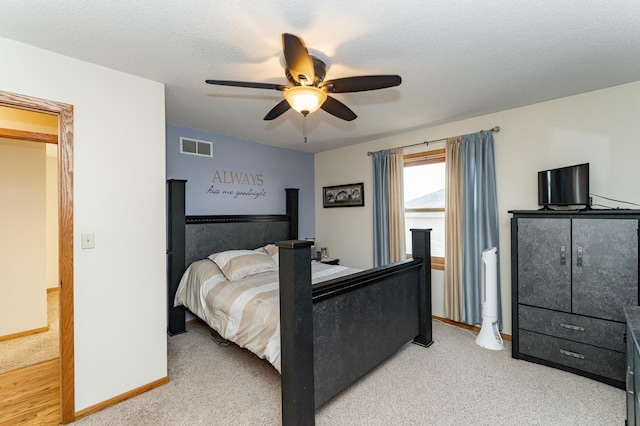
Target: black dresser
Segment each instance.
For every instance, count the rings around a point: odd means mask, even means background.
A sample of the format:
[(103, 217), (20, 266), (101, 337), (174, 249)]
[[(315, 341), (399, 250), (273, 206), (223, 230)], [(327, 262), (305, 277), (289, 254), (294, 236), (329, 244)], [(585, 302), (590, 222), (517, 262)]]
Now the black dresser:
[(625, 388), (626, 349), (624, 340), (625, 322), (623, 306), (638, 305), (638, 255), (640, 210), (538, 211), (512, 211), (511, 228), (512, 311), (513, 357), (557, 368), (582, 375), (621, 388)]

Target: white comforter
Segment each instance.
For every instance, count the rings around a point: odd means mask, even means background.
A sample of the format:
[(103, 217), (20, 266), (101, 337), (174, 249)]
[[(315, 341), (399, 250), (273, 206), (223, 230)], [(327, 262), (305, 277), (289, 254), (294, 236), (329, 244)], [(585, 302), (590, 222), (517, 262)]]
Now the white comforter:
[[(182, 277), (174, 302), (175, 306), (183, 305), (217, 331), (223, 338), (249, 350), (261, 358), (266, 358), (280, 373), (280, 339), (278, 271), (267, 272), (247, 277), (237, 281), (229, 281), (213, 261), (205, 259), (192, 263)], [(312, 284), (357, 272), (357, 269), (334, 265), (328, 265), (312, 261)]]

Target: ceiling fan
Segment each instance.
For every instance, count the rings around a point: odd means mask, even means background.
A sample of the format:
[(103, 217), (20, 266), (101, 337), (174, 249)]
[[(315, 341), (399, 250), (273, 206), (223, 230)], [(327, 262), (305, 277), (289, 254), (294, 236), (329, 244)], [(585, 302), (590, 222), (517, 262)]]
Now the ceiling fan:
[(367, 91), (397, 86), (401, 84), (401, 77), (397, 75), (377, 75), (348, 77), (324, 81), (327, 67), (323, 61), (309, 53), (303, 40), (295, 35), (284, 33), (282, 39), (285, 64), (285, 74), (289, 85), (225, 80), (205, 80), (209, 84), (275, 90), (284, 92), (284, 99), (267, 113), (263, 120), (273, 120), (292, 108), (305, 116), (320, 108), (329, 113), (341, 119), (348, 121), (354, 120), (357, 116), (352, 110), (328, 94)]

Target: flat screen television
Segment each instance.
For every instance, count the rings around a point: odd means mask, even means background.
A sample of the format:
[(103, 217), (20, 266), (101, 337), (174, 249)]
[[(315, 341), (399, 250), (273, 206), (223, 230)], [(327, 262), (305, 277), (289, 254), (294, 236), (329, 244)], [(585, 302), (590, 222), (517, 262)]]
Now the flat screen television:
[(589, 207), (589, 163), (585, 163), (576, 165), (541, 171), (538, 172), (538, 204), (545, 207), (552, 206), (584, 206)]

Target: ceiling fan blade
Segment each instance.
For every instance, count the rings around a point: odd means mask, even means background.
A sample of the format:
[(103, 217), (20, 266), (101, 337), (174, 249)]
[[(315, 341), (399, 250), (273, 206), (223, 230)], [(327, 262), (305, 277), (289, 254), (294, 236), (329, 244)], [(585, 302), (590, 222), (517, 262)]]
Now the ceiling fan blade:
[(401, 77), (398, 75), (373, 75), (371, 76), (361, 76), (342, 78), (326, 81), (319, 86), (330, 93), (339, 93), (356, 92), (381, 89), (400, 85), (402, 81)]
[(315, 75), (313, 62), (303, 40), (293, 34), (284, 33), (282, 36), (283, 50), (287, 69), (294, 80), (299, 83), (305, 85), (309, 85), (313, 84)]
[(290, 109), (290, 105), (286, 100), (283, 100), (270, 110), (264, 118), (264, 120), (272, 120), (278, 117)]
[(358, 117), (353, 111), (344, 104), (331, 96), (327, 96), (326, 101), (321, 105), (321, 109), (333, 115), (346, 121), (351, 121)]
[(206, 83), (214, 85), (221, 85), (228, 86), (241, 87), (261, 89), (270, 89), (275, 90), (284, 91), (288, 86), (278, 84), (266, 83), (246, 82), (240, 81), (218, 80), (205, 80)]

